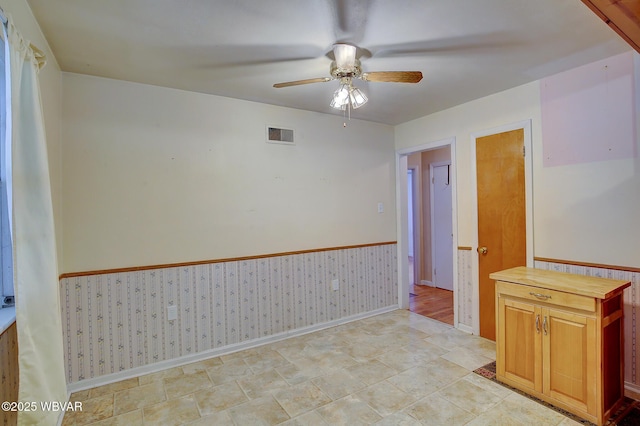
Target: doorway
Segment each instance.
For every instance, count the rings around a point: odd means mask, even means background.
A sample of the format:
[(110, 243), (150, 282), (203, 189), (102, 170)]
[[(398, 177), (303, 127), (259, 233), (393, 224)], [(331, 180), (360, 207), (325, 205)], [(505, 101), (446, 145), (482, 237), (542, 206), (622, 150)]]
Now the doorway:
[[(420, 147), (405, 153), (398, 153), (399, 166), (398, 173), (403, 175), (403, 182), (399, 182), (399, 199), (402, 203), (399, 207), (400, 214), (399, 221), (406, 218), (406, 226), (399, 241), (399, 258), (403, 262), (399, 266), (402, 278), (399, 297), (400, 306), (415, 312), (455, 326), (455, 287), (456, 278), (453, 272), (456, 262), (454, 244), (455, 232), (453, 231), (455, 219), (454, 206), (455, 181), (454, 172), (454, 140), (448, 140)], [(448, 193), (448, 198), (434, 192), (434, 185), (443, 187)], [(435, 229), (449, 229), (441, 235), (436, 235)], [(443, 216), (448, 226), (441, 226)], [(445, 274), (446, 264), (451, 271)], [(443, 267), (436, 266), (434, 275), (434, 265), (440, 263)], [(441, 277), (439, 284), (436, 280)]]

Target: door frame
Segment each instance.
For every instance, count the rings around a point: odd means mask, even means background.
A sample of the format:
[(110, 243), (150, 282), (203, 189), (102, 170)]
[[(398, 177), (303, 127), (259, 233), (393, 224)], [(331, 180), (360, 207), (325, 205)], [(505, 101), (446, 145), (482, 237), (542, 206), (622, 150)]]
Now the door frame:
[(472, 315), (473, 321), (472, 329), (473, 334), (479, 335), (480, 326), (479, 311), (479, 261), (477, 252), (478, 244), (478, 224), (476, 151), (477, 139), (483, 137), (515, 130), (523, 129), (523, 133), (525, 152), (524, 160), (525, 166), (525, 203), (526, 225), (526, 266), (533, 267), (534, 262), (533, 219), (533, 163), (531, 119), (521, 121), (471, 133), (471, 145), (470, 149), (471, 159), (471, 181), (470, 194), (472, 202), (472, 239), (473, 249), (471, 258), (473, 299)]
[[(413, 193), (412, 196), (412, 205), (413, 209), (412, 214), (413, 223), (412, 224), (413, 234), (411, 235), (407, 232), (408, 237), (407, 244), (412, 240), (413, 246), (413, 258), (414, 256), (413, 269), (414, 283), (419, 278), (421, 270), (420, 264), (417, 260), (422, 256), (422, 251), (419, 243), (420, 239), (415, 237), (418, 233), (422, 234), (422, 228), (418, 218), (421, 212), (421, 208), (416, 202), (416, 194), (421, 187), (418, 183), (421, 179), (421, 172), (418, 168), (412, 167), (408, 167), (407, 170), (411, 170), (412, 184)], [(408, 191), (407, 193), (407, 200), (408, 198)]]
[(402, 309), (409, 309), (408, 256), (408, 237), (407, 186), (407, 156), (415, 153), (450, 146), (451, 170), (452, 200), (453, 260), (454, 275), (453, 279), (454, 327), (458, 326), (457, 292), (458, 286), (457, 267), (458, 263), (457, 252), (458, 241), (457, 226), (457, 194), (456, 171), (456, 137), (452, 137), (420, 145), (396, 150), (396, 224), (397, 246), (398, 294), (398, 307)]

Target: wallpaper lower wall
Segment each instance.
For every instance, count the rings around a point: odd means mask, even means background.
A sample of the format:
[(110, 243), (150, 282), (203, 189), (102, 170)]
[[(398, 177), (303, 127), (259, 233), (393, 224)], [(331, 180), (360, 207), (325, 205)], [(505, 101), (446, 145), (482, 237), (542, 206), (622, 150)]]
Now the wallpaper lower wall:
[(473, 286), (474, 284), (472, 272), (472, 258), (473, 252), (469, 249), (458, 249), (458, 283), (457, 306), (456, 306), (459, 325), (463, 325), (466, 330), (473, 330)]
[[(240, 343), (397, 305), (398, 301), (397, 262), (397, 247), (394, 243), (373, 246), (277, 256), (257, 259), (66, 278), (61, 280), (61, 298), (67, 381), (72, 383)], [(167, 320), (167, 306), (177, 306), (177, 320)], [(332, 290), (332, 279), (339, 279), (339, 291)]]
[(624, 280), (633, 283), (624, 292), (624, 321), (625, 383), (628, 388), (632, 387), (632, 391), (636, 393), (640, 393), (640, 362), (637, 351), (637, 342), (639, 336), (637, 326), (637, 315), (640, 304), (640, 272), (627, 271), (621, 270), (587, 266), (564, 264), (537, 260), (533, 263), (535, 268), (564, 272), (582, 275)]

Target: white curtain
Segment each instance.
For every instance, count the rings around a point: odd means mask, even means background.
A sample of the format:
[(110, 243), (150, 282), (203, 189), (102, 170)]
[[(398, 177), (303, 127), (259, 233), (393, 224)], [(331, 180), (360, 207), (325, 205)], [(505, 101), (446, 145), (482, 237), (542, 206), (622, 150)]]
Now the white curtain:
[[(56, 248), (48, 159), (38, 77), (39, 67), (45, 62), (42, 53), (21, 37), (9, 19), (8, 28), (11, 68), (12, 150), (12, 178), (14, 270), (14, 281), (16, 296), (16, 321), (18, 333), (19, 368), (19, 401), (67, 401), (64, 368)], [(34, 412), (19, 412), (18, 425), (56, 425), (61, 412), (44, 412), (39, 410)]]

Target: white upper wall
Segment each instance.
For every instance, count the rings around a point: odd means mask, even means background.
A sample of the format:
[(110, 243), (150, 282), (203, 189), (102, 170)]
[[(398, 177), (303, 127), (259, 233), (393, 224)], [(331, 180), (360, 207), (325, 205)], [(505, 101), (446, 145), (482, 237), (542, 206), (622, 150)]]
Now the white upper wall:
[(0, 6), (4, 11), (6, 15), (11, 16), (16, 27), (25, 39), (30, 41), (45, 53), (47, 60), (46, 66), (40, 70), (39, 79), (42, 101), (48, 152), (50, 177), (51, 181), (54, 215), (58, 254), (58, 265), (60, 269), (63, 261), (62, 239), (61, 168), (61, 142), (60, 138), (61, 112), (60, 108), (62, 96), (61, 87), (61, 72), (56, 60), (33, 15), (30, 8), (25, 0), (0, 0)]
[[(342, 116), (315, 113), (196, 93), (63, 72), (63, 183), (65, 272), (72, 272), (246, 256), (347, 245), (395, 241), (395, 175), (393, 127), (357, 120), (348, 121), (345, 129)], [(295, 129), (296, 146), (266, 143), (266, 125)], [(378, 202), (384, 203), (384, 213), (377, 213)]]
[(458, 236), (458, 245), (472, 247), (476, 230), (472, 219), (474, 210), (473, 187), (475, 179), (472, 175), (472, 134), (497, 127), (530, 119), (532, 124), (533, 154), (534, 256), (539, 257), (632, 267), (640, 267), (640, 227), (638, 223), (640, 208), (640, 162), (639, 158), (551, 167), (543, 167), (542, 156), (540, 87), (537, 81), (400, 125), (395, 128), (396, 149), (404, 149), (451, 137), (456, 137)]

